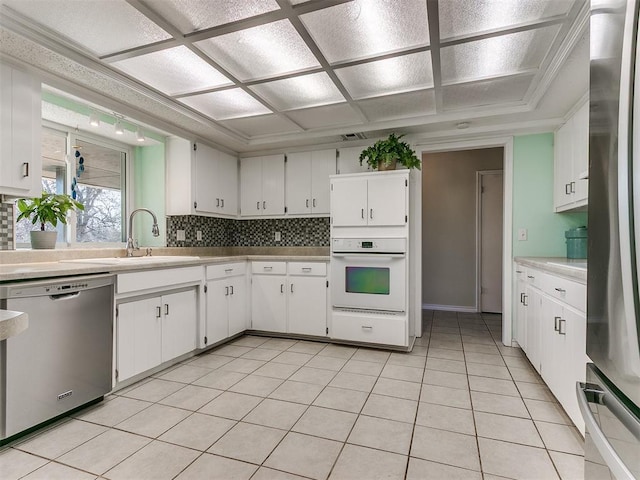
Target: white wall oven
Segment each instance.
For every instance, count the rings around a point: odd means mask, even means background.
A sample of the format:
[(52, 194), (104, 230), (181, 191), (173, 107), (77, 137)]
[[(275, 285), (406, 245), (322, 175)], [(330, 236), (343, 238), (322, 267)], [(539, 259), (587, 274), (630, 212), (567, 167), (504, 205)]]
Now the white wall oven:
[(332, 304), (335, 309), (348, 309), (389, 312), (405, 312), (407, 308), (406, 292), (407, 288), (406, 242), (406, 238), (332, 238), (331, 266)]

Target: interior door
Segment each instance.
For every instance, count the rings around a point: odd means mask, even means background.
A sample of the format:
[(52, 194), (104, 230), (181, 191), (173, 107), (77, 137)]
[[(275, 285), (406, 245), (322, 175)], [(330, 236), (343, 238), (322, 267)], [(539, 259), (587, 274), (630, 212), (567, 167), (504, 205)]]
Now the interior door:
[(480, 172), (481, 183), (480, 208), (480, 307), (481, 312), (502, 313), (502, 282), (503, 230), (503, 172)]

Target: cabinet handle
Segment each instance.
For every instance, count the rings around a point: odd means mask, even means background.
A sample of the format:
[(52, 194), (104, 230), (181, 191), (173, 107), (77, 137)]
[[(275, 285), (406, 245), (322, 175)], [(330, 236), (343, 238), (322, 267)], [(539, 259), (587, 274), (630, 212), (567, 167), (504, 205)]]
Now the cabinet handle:
[(281, 294), (285, 293), (284, 292), (284, 284), (281, 284)]
[(167, 304), (164, 305), (165, 309), (165, 315), (169, 315), (169, 305)]
[(232, 268), (227, 269), (223, 270), (226, 272), (224, 273), (229, 273), (233, 271), (234, 269)]
[(23, 169), (22, 167), (23, 174), (22, 172), (23, 177), (29, 177), (29, 162), (24, 162), (22, 165)]
[(570, 195), (571, 193), (571, 185), (572, 184), (569, 183), (565, 184), (565, 193), (566, 195)]
[(558, 332), (559, 330), (559, 320), (562, 318), (558, 316), (555, 316), (554, 319), (554, 331)]
[(364, 209), (361, 209), (361, 217), (362, 219), (366, 218), (364, 216)]
[(221, 208), (224, 208), (224, 200), (222, 197), (221, 202)]
[(304, 272), (311, 272), (312, 270), (312, 268), (310, 267), (303, 267), (301, 270)]
[(220, 199), (218, 198), (216, 198), (216, 207), (220, 207)]
[(257, 210), (261, 209), (260, 208), (260, 203), (258, 200), (257, 205)]
[(271, 271), (273, 267), (271, 266), (264, 266), (263, 269), (265, 271)]
[(524, 294), (523, 297), (524, 300), (523, 303), (524, 306), (528, 306), (527, 299), (528, 301), (528, 295)]
[(554, 288), (557, 292), (562, 293), (566, 293), (566, 290), (561, 288), (555, 287), (557, 288)]
[(294, 293), (294, 286), (293, 282), (290, 286), (290, 292), (293, 293)]
[(575, 193), (575, 181), (572, 181), (570, 184), (570, 189), (571, 193)]
[(266, 210), (266, 201), (263, 201), (263, 210)]
[(534, 277), (536, 276), (528, 275), (527, 278), (532, 279), (536, 278)]
[(559, 320), (559, 324), (558, 333), (561, 335), (566, 335), (566, 330), (567, 329), (563, 330), (563, 325), (566, 325), (566, 320), (561, 318)]
[(373, 209), (370, 209), (370, 219), (373, 219)]
[(229, 287), (227, 286), (225, 286), (225, 296), (228, 296), (229, 294)]
[(516, 269), (516, 273), (523, 273), (523, 271), (517, 270)]
[(306, 199), (306, 208), (310, 207), (309, 206), (309, 199)]
[(312, 201), (312, 207), (315, 208), (316, 206), (316, 201), (315, 197)]
[(524, 302), (524, 298), (523, 300), (524, 294), (525, 293), (521, 293), (520, 296), (520, 303), (523, 304)]
[(228, 287), (230, 288), (230, 295), (233, 295), (234, 294), (234, 290), (233, 286)]
[(158, 306), (156, 308), (156, 318), (160, 318), (162, 314), (161, 313), (161, 308), (162, 307)]
[(373, 327), (371, 326), (362, 325), (361, 329), (362, 328), (364, 330), (373, 330)]

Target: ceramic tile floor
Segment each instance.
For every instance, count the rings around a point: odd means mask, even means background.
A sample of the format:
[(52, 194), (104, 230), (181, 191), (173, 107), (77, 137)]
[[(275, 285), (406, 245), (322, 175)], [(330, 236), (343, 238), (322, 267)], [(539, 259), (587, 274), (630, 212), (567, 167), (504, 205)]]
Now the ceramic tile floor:
[(0, 479), (11, 479), (194, 479), (393, 479), (582, 479), (582, 438), (518, 348), (507, 348), (496, 342), (501, 333), (501, 316), (425, 311), (424, 334), (410, 354), (267, 337), (246, 336), (166, 370), (107, 397), (106, 401), (0, 450)]

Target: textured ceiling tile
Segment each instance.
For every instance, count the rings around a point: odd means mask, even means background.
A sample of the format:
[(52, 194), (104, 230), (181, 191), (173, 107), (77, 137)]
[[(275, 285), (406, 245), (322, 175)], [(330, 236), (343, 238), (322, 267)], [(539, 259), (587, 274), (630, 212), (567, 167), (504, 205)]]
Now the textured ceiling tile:
[(315, 74), (305, 75), (277, 81), (260, 84), (250, 87), (253, 90), (264, 99), (279, 110), (287, 110), (303, 108), (307, 108), (335, 103), (343, 102), (346, 100), (326, 73), (321, 72)]
[(273, 114), (265, 115), (221, 121), (221, 124), (238, 131), (245, 135), (250, 137), (264, 135), (271, 135), (298, 132), (302, 130), (293, 123), (285, 118)]
[(97, 55), (101, 56), (171, 38), (171, 36), (124, 0), (3, 0), (3, 3), (27, 17), (47, 27), (53, 31)]
[(444, 110), (451, 110), (482, 106), (489, 106), (522, 101), (533, 79), (533, 75), (520, 75), (518, 76), (504, 77), (465, 84), (461, 84), (446, 86), (442, 87), (443, 103)]
[(271, 111), (246, 92), (238, 88), (180, 98), (179, 100), (206, 115), (217, 120), (221, 120), (242, 117), (246, 117), (270, 113)]
[(291, 111), (287, 113), (293, 120), (306, 129), (312, 129), (331, 128), (350, 125), (362, 125), (362, 120), (348, 103)]
[(435, 114), (435, 98), (434, 91), (430, 89), (407, 93), (378, 97), (373, 99), (361, 100), (358, 103), (369, 120), (374, 121), (393, 120)]

